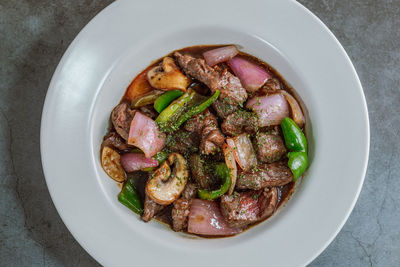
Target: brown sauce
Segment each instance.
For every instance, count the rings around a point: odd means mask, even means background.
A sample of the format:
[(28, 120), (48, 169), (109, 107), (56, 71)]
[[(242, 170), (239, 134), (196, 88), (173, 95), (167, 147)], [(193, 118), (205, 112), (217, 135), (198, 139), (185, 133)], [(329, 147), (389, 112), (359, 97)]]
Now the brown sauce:
[[(154, 61), (132, 80), (120, 102), (133, 100), (132, 91), (135, 99), (148, 92), (144, 90), (138, 92), (134, 88), (136, 84), (141, 83), (143, 89), (147, 87), (146, 82), (148, 85), (150, 90), (152, 90), (146, 79), (146, 72), (161, 62), (164, 57)], [(240, 56), (262, 67), (269, 72), (272, 76), (280, 81), (283, 90), (287, 90), (295, 97), (292, 92), (294, 91), (283, 78), (278, 71), (266, 63), (253, 56), (239, 51)], [(145, 198), (145, 185), (148, 177), (148, 173), (139, 171), (132, 174), (128, 174), (128, 178), (134, 177), (135, 179), (136, 187), (143, 203)], [(276, 209), (280, 208), (290, 197), (293, 192), (295, 185), (295, 181), (283, 186), (277, 187), (278, 193), (278, 201)], [(179, 50), (175, 50), (183, 53), (187, 53), (195, 57), (202, 57), (203, 52), (215, 48), (226, 46), (226, 45), (203, 45), (188, 47)], [(171, 215), (172, 205), (167, 206), (161, 213), (154, 216), (154, 219), (169, 226), (173, 225)], [(205, 86), (195, 81), (191, 86), (197, 91), (200, 90)], [(243, 229), (245, 231), (262, 222), (262, 220)], [(219, 238), (219, 236), (207, 236), (199, 235), (200, 237), (213, 238)], [(222, 63), (224, 67), (227, 67), (232, 72), (226, 64)], [(173, 52), (172, 52), (165, 56), (172, 56)], [(199, 89), (194, 88), (199, 86)], [(112, 125), (109, 129), (112, 130)], [(228, 237), (226, 236), (220, 236), (221, 237)]]

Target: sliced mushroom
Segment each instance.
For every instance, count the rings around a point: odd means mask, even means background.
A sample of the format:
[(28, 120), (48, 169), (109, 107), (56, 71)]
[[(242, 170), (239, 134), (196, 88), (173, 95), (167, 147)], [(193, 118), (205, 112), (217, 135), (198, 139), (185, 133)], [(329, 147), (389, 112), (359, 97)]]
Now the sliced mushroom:
[[(179, 198), (186, 185), (188, 180), (189, 174), (186, 162), (183, 156), (177, 153), (171, 153), (168, 158), (154, 173), (152, 178), (147, 182), (146, 187), (146, 195), (152, 199), (155, 202), (161, 205), (168, 205), (172, 203)], [(172, 171), (171, 170), (171, 165), (175, 165)]]
[(147, 74), (147, 79), (151, 86), (158, 89), (169, 90), (177, 89), (180, 90), (185, 91), (190, 84), (191, 80), (181, 72), (171, 57), (164, 57), (163, 61), (161, 66), (157, 66), (149, 70)]
[(102, 167), (109, 177), (118, 182), (124, 182), (126, 178), (126, 174), (120, 162), (120, 156), (118, 152), (107, 146), (105, 146), (102, 151), (101, 162), (102, 163)]

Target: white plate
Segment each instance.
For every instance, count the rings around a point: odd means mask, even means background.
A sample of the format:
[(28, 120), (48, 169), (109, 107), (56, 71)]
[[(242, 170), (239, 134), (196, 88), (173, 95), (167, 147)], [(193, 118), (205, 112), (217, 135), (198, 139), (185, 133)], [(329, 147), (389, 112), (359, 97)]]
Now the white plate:
[[(288, 0), (270, 1), (249, 0), (245, 2), (203, 0), (199, 2), (154, 0), (150, 1), (118, 1), (109, 6), (92, 20), (75, 39), (61, 60), (50, 84), (43, 111), (41, 134), (42, 161), (48, 187), (57, 210), (70, 231), (83, 247), (102, 264), (110, 266), (178, 266), (228, 266), (266, 265), (275, 266), (295, 266), (308, 264), (332, 241), (347, 219), (358, 197), (366, 171), (369, 149), (369, 124), (366, 104), (361, 85), (353, 66), (341, 45), (320, 20), (297, 2)], [(176, 233), (157, 223), (146, 224), (117, 201), (118, 188), (102, 171), (99, 161), (99, 146), (107, 126), (110, 110), (117, 104), (133, 77), (153, 61), (173, 50), (196, 44), (218, 44), (233, 43), (241, 46), (242, 50), (261, 58), (276, 68), (297, 91), (308, 110), (307, 121), (311, 166), (303, 183), (281, 212), (271, 219), (235, 237), (219, 239), (190, 238), (186, 235)]]

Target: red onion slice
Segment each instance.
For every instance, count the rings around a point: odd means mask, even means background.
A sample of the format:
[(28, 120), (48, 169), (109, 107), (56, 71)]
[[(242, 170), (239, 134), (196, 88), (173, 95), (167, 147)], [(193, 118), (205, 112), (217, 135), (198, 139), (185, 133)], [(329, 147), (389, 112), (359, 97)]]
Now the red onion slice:
[(243, 170), (246, 171), (250, 170), (252, 167), (257, 166), (257, 158), (253, 147), (250, 139), (247, 134), (244, 133), (242, 134), (232, 138), (228, 138), (226, 141), (233, 151), (234, 156), (236, 160), (236, 161)]
[(224, 154), (226, 164), (230, 171), (231, 183), (228, 193), (229, 195), (233, 193), (235, 187), (237, 176), (237, 167), (234, 155), (234, 152), (230, 145), (224, 144), (222, 149)]
[(158, 161), (152, 158), (146, 158), (144, 154), (136, 153), (126, 153), (122, 155), (120, 160), (121, 164), (125, 170), (127, 172), (131, 172), (141, 170), (147, 168), (153, 167), (157, 167), (159, 165)]
[(227, 61), (237, 55), (239, 51), (237, 49), (235, 46), (227, 46), (219, 48), (218, 48), (207, 51), (203, 53), (204, 58), (206, 62), (209, 66), (213, 66), (219, 63)]
[(253, 92), (257, 91), (260, 87), (264, 85), (267, 80), (271, 78), (271, 75), (263, 68), (251, 62), (250, 62), (243, 58), (239, 57), (234, 57), (228, 61), (229, 66), (240, 80), (244, 88), (249, 92)]
[(241, 230), (237, 228), (231, 228), (227, 223), (221, 213), (220, 208), (218, 202), (198, 199), (193, 199), (191, 203), (188, 224), (188, 232), (195, 234), (213, 236), (223, 236), (238, 234)]
[(303, 113), (300, 106), (295, 98), (290, 94), (286, 91), (282, 90), (279, 90), (279, 94), (280, 92), (286, 99), (290, 106), (292, 112), (292, 118), (297, 125), (301, 128), (304, 126), (305, 121)]
[(134, 117), (131, 123), (130, 128), (128, 140), (128, 144), (133, 145), (141, 149), (144, 153), (147, 158), (150, 158), (162, 149), (165, 143), (165, 134), (159, 131), (158, 127), (155, 122), (155, 121), (139, 112), (136, 112)]
[(287, 101), (282, 94), (273, 94), (273, 95), (258, 97), (254, 97), (247, 102), (246, 107), (253, 110), (258, 116), (260, 125), (262, 127), (274, 125), (279, 125), (284, 118), (289, 116), (289, 106)]

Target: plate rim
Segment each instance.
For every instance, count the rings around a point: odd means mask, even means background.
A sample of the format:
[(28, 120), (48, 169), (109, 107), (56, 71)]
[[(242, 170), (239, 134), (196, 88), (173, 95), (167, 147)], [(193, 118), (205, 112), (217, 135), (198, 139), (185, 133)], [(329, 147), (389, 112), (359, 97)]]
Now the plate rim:
[(325, 24), (319, 17), (306, 7), (300, 3), (295, 0), (288, 0), (296, 4), (312, 17), (327, 31), (336, 44), (340, 49), (346, 60), (352, 68), (352, 72), (358, 84), (362, 99), (363, 107), (365, 111), (364, 113), (366, 124), (367, 135), (366, 146), (366, 153), (363, 160), (364, 164), (362, 172), (362, 178), (360, 182), (356, 193), (351, 204), (351, 206), (347, 211), (345, 218), (339, 226), (336, 231), (320, 250), (310, 259), (306, 265), (308, 265), (318, 257), (333, 241), (337, 236), (342, 229), (352, 213), (357, 202), (363, 186), (365, 179), (368, 167), (369, 158), (370, 150), (370, 124), (368, 107), (362, 84), (354, 65), (350, 58), (345, 49), (337, 38), (329, 28)]
[[(370, 123), (367, 103), (362, 84), (351, 60), (344, 48), (336, 37), (322, 21), (313, 13), (299, 2), (292, 0), (287, 0), (298, 6), (316, 21), (329, 34), (341, 51), (348, 64), (352, 67), (352, 74), (356, 80), (362, 97), (362, 102), (364, 110), (363, 115), (365, 116), (366, 139), (366, 152), (363, 161), (362, 178), (359, 182), (356, 194), (354, 196), (350, 207), (347, 211), (345, 217), (337, 228), (335, 233), (325, 243), (309, 260), (306, 264), (310, 263), (328, 247), (342, 229), (344, 225), (347, 221), (359, 197), (366, 175), (368, 165), (370, 149)], [(54, 86), (55, 80), (64, 65), (64, 62), (73, 49), (76, 42), (78, 42), (81, 35), (95, 19), (103, 15), (105, 11), (109, 10), (113, 6), (123, 1), (119, 0), (107, 6), (89, 21), (89, 23), (83, 27), (70, 44), (59, 62), (50, 82), (44, 103), (41, 120), (40, 135), (40, 146), (42, 166), (47, 186), (53, 202), (58, 213), (69, 231), (82, 247), (96, 260), (99, 259), (89, 251), (91, 250), (85, 246), (85, 242), (74, 232), (72, 230), (66, 222), (61, 207), (56, 203), (54, 193), (50, 188), (48, 181), (48, 167), (44, 159), (44, 153), (46, 153), (44, 146), (45, 141), (43, 138), (46, 125), (48, 125), (47, 119), (47, 115), (50, 108), (50, 102), (56, 92), (56, 88)]]

